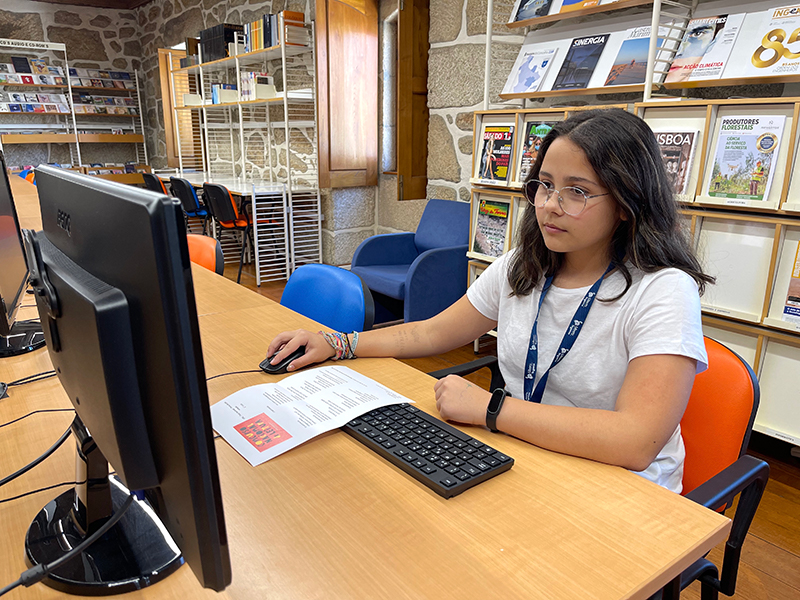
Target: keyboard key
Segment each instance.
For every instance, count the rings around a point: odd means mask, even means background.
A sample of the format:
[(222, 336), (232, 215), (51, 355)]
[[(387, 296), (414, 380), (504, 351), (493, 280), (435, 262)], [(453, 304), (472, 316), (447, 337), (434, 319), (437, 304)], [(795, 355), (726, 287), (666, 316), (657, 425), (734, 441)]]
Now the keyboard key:
[(473, 439), (467, 443), (471, 446), (475, 448), (480, 448), (484, 445), (479, 440)]
[(497, 452), (493, 457), (502, 463), (505, 463), (511, 461), (512, 459), (506, 455), (503, 454), (499, 452)]
[(486, 463), (482, 461), (480, 461), (476, 459), (471, 459), (468, 463), (477, 468), (481, 471), (486, 471), (490, 469), (490, 466)]
[(481, 471), (477, 468), (468, 464), (466, 464), (462, 467), (469, 475), (473, 476), (478, 475)]
[(428, 474), (432, 474), (436, 472), (438, 470), (437, 469), (429, 465), (427, 465), (421, 468), (421, 469), (424, 473)]
[(489, 446), (484, 445), (481, 449), (481, 451), (485, 453), (490, 455), (495, 453), (497, 451), (496, 450)]
[(485, 458), (487, 455), (486, 453), (480, 450), (479, 450), (474, 453), (473, 454), (473, 458), (481, 460)]
[(494, 467), (500, 464), (500, 461), (490, 456), (484, 459), (484, 461), (492, 467)]
[(372, 429), (371, 427), (367, 425), (364, 425), (358, 429), (360, 431), (364, 433), (367, 433), (373, 430)]
[(393, 452), (396, 456), (403, 457), (407, 455), (408, 453), (408, 451), (404, 449), (401, 448)]
[(347, 424), (352, 427), (356, 427), (362, 423), (363, 422), (359, 419), (354, 419)]
[(462, 481), (470, 478), (471, 476), (470, 474), (464, 471), (459, 471), (455, 473), (455, 476)]
[(446, 467), (445, 471), (450, 474), (454, 474), (458, 472), (460, 470), (459, 466), (451, 466), (447, 468)]
[(455, 478), (451, 477), (444, 477), (439, 480), (439, 483), (449, 488), (457, 484), (457, 480)]
[(414, 466), (420, 469), (421, 469), (426, 466), (426, 462), (420, 459), (418, 459), (410, 463)]
[(396, 446), (396, 443), (390, 440), (388, 440), (384, 442), (383, 441), (382, 446), (385, 448), (390, 449)]
[(451, 464), (448, 462), (443, 460), (439, 460), (434, 464), (438, 467), (444, 469), (448, 468)]

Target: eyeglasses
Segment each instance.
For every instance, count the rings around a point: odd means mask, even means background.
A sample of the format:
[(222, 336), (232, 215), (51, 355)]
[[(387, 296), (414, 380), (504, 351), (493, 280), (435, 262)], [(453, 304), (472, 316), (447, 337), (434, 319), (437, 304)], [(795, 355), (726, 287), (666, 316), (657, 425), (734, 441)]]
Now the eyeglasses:
[(560, 190), (556, 190), (548, 184), (538, 180), (529, 180), (523, 187), (524, 194), (529, 202), (536, 207), (543, 208), (553, 195), (556, 194), (560, 208), (567, 214), (571, 216), (576, 216), (582, 213), (586, 206), (588, 199), (609, 195), (609, 193), (591, 195), (587, 195), (584, 191), (577, 187), (571, 186), (565, 186)]

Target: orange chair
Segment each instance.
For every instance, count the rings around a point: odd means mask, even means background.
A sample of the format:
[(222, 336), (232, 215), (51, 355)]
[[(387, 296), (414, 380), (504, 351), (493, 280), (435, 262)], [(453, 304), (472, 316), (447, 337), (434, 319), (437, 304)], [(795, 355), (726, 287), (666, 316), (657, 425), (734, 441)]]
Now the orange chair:
[(206, 236), (194, 234), (187, 234), (187, 242), (191, 261), (207, 269), (215, 272), (221, 276), (224, 271), (224, 259), (220, 243), (216, 239)]
[[(681, 422), (681, 429), (686, 451), (682, 495), (713, 510), (724, 511), (737, 495), (741, 494), (726, 545), (721, 575), (715, 565), (704, 558), (698, 560), (651, 599), (678, 598), (681, 590), (697, 579), (701, 582), (703, 600), (717, 599), (719, 591), (728, 596), (734, 595), (741, 548), (768, 480), (769, 464), (744, 453), (748, 445), (760, 397), (758, 381), (750, 366), (734, 352), (718, 342), (704, 337), (710, 367), (696, 377), (688, 404)], [(473, 362), (429, 373), (439, 379), (451, 374), (466, 375), (486, 366), (492, 370), (492, 390), (505, 385), (497, 365), (497, 357), (484, 357)]]
[(252, 224), (249, 214), (245, 211), (240, 213), (237, 204), (230, 191), (220, 184), (204, 183), (203, 188), (203, 196), (210, 209), (211, 213), (218, 222), (220, 227), (217, 231), (218, 235), (225, 230), (242, 232), (242, 243), (239, 269), (236, 283), (240, 282), (246, 246), (249, 242), (252, 249), (252, 242), (251, 238)]
[(145, 186), (148, 190), (167, 195), (170, 195), (163, 181), (157, 176), (151, 173), (146, 172), (142, 174)]

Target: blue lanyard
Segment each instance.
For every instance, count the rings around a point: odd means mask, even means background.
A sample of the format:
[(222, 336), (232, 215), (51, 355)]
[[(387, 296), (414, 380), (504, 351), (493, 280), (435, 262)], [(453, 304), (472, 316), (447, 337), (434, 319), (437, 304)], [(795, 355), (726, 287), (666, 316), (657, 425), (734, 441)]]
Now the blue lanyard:
[(540, 403), (542, 399), (550, 371), (569, 353), (580, 332), (605, 276), (614, 267), (610, 264), (606, 271), (593, 285), (583, 298), (565, 334), (549, 368), (542, 376), (534, 390), (533, 385), (536, 377), (538, 354), (538, 335), (537, 331), (539, 315), (544, 299), (551, 286), (553, 279), (552, 275), (546, 279), (539, 300), (536, 317), (532, 329), (525, 368), (524, 385), (524, 400)]

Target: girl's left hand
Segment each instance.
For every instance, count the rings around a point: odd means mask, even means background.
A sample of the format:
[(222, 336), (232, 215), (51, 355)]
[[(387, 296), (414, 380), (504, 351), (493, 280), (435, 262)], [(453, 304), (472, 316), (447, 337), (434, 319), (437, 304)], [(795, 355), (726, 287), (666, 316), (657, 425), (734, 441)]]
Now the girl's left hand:
[(487, 391), (461, 377), (454, 375), (449, 375), (436, 383), (434, 387), (437, 408), (444, 420), (453, 421), (466, 424), (479, 425), (485, 425), (487, 407), (492, 395)]

